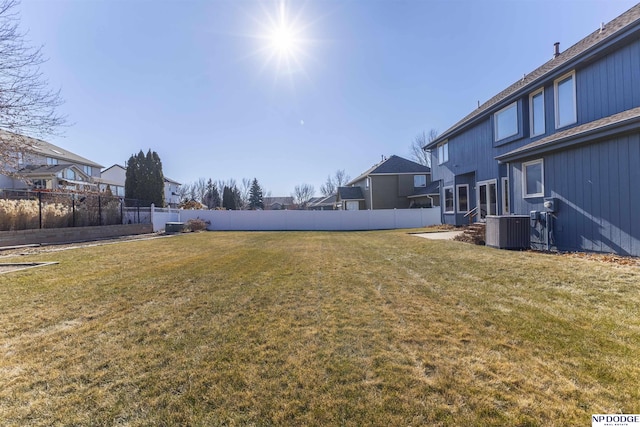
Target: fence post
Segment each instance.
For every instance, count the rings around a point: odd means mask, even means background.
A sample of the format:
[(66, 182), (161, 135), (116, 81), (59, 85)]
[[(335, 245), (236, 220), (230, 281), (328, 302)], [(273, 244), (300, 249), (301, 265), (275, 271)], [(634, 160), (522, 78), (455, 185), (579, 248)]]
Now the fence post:
[(39, 206), (39, 228), (42, 229), (42, 193), (40, 192), (38, 192)]
[(152, 231), (156, 231), (154, 225), (154, 216), (155, 204), (153, 203), (151, 203), (150, 208), (150, 219), (152, 227)]

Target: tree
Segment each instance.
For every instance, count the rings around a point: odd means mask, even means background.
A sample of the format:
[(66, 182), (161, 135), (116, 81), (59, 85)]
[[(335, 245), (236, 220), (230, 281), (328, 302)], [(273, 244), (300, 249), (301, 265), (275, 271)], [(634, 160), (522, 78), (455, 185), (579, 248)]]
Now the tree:
[(428, 133), (423, 132), (417, 135), (410, 146), (411, 159), (416, 162), (422, 165), (430, 167), (431, 165), (430, 153), (424, 150), (423, 147), (432, 142), (436, 139), (438, 134), (437, 130), (432, 128)]
[(249, 199), (249, 209), (253, 210), (262, 209), (264, 208), (263, 199), (263, 191), (256, 178), (254, 178), (251, 184)]
[(203, 199), (203, 203), (207, 206), (208, 209), (215, 209), (221, 205), (221, 201), (219, 192), (215, 183), (210, 178), (207, 182), (205, 195)]
[(313, 186), (308, 184), (304, 184), (295, 186), (294, 191), (292, 195), (296, 204), (297, 204), (300, 209), (305, 209), (308, 203), (315, 193), (315, 190)]
[(19, 0), (0, 0), (0, 129), (12, 132), (0, 140), (0, 172), (10, 173), (17, 164), (17, 153), (23, 152), (27, 142), (26, 136), (43, 137), (56, 134), (59, 128), (66, 123), (66, 118), (58, 113), (57, 109), (62, 103), (59, 91), (51, 91), (39, 68), (45, 62), (41, 47), (35, 48), (28, 45), (23, 34), (19, 29), (19, 15), (15, 9), (19, 4)]
[(228, 210), (238, 210), (238, 202), (240, 197), (239, 191), (235, 185), (231, 186), (225, 186), (223, 190), (222, 207)]
[(343, 170), (337, 170), (333, 177), (329, 175), (325, 183), (321, 186), (320, 190), (322, 194), (326, 197), (335, 194), (338, 188), (345, 185), (350, 179), (350, 176)]
[(155, 204), (160, 207), (164, 206), (164, 178), (162, 170), (162, 163), (157, 153), (150, 150), (145, 155), (141, 149), (137, 155), (132, 155), (127, 163), (125, 179), (125, 198), (136, 199)]

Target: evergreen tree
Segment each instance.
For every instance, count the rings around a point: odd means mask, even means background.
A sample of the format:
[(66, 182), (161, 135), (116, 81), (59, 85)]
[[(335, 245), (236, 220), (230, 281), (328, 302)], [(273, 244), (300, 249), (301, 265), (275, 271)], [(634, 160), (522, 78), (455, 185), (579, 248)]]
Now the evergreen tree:
[(235, 210), (237, 209), (236, 200), (234, 192), (232, 188), (228, 186), (225, 186), (223, 190), (223, 208), (224, 208), (228, 210)]
[(253, 210), (262, 209), (264, 208), (263, 199), (263, 191), (256, 178), (255, 177), (251, 184), (249, 198), (249, 209)]
[(210, 179), (209, 179), (206, 186), (206, 191), (205, 195), (203, 199), (203, 203), (207, 206), (208, 209), (215, 209), (221, 205), (220, 195), (217, 187), (215, 183)]
[(149, 150), (146, 157), (142, 150), (136, 155), (132, 155), (127, 163), (125, 183), (125, 198), (137, 199), (149, 203), (153, 203), (159, 207), (164, 206), (164, 177), (162, 171), (162, 164), (157, 153)]

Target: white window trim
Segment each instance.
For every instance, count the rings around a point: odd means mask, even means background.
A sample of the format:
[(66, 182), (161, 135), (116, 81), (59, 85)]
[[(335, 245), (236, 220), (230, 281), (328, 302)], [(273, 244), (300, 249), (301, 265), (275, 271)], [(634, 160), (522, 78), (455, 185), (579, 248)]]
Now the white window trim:
[[(568, 126), (577, 122), (577, 104), (576, 85), (576, 81), (575, 70), (574, 70), (560, 77), (554, 81), (554, 97), (555, 119), (555, 129), (559, 129)], [(570, 77), (572, 77), (573, 91), (573, 112), (574, 114), (573, 121), (563, 124), (559, 124), (559, 107), (558, 86), (559, 82), (565, 80)]]
[[(444, 213), (447, 214), (451, 214), (455, 213), (456, 201), (455, 193), (454, 191), (454, 187), (452, 186), (448, 186), (443, 188), (443, 201), (442, 205), (444, 209)], [(453, 197), (453, 204), (452, 209), (454, 210), (447, 211), (446, 200), (446, 193), (448, 189), (451, 190)]]
[[(436, 147), (437, 156), (439, 165), (448, 162), (449, 158), (448, 141), (445, 141), (445, 142), (438, 144)], [(440, 149), (442, 147), (443, 154), (441, 157), (440, 153)]]
[[(498, 111), (494, 113), (494, 140), (495, 142), (503, 140), (518, 134), (519, 132), (518, 113), (518, 102), (516, 101)], [(515, 106), (516, 112), (516, 129), (514, 133), (500, 137), (498, 137), (498, 118), (497, 120), (498, 115), (507, 110)]]
[[(524, 198), (544, 197), (544, 159), (537, 159), (531, 161), (522, 163), (522, 193)], [(532, 194), (527, 194), (527, 179), (526, 172), (527, 166), (529, 166), (537, 163), (541, 164), (541, 179), (542, 185), (541, 192)]]
[[(469, 185), (467, 184), (460, 184), (456, 186), (455, 199), (455, 203), (456, 209), (458, 213), (467, 213), (469, 210), (470, 202)], [(462, 187), (466, 187), (467, 195), (467, 210), (462, 210), (460, 207), (459, 188), (461, 188)]]
[[(416, 174), (412, 177), (414, 177), (414, 188), (419, 188), (428, 186), (427, 185), (427, 175), (425, 174)], [(416, 177), (418, 177), (419, 176), (424, 177), (424, 184), (420, 185), (416, 185)]]
[[(545, 108), (544, 87), (543, 87), (533, 92), (529, 96), (529, 112), (530, 118), (529, 122), (530, 132), (530, 137), (534, 137), (546, 134)], [(542, 98), (543, 111), (542, 112), (542, 121), (543, 131), (536, 134), (534, 129), (534, 117), (533, 98), (539, 94), (541, 94)]]
[(508, 194), (508, 190), (509, 178), (507, 177), (502, 177), (501, 180), (501, 193), (502, 197), (501, 204), (502, 215), (508, 215), (510, 214), (509, 209), (506, 202), (511, 198), (507, 199)]

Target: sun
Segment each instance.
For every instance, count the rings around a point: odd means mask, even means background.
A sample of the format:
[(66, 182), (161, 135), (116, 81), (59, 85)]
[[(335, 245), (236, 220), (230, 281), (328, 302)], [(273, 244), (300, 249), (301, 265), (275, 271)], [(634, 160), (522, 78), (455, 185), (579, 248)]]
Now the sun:
[(265, 59), (265, 67), (271, 63), (277, 74), (291, 75), (303, 71), (303, 61), (308, 55), (309, 41), (305, 35), (305, 26), (303, 22), (301, 13), (293, 15), (291, 9), (284, 0), (279, 0), (275, 9), (265, 11), (260, 27), (262, 32), (259, 37), (261, 45), (260, 51), (262, 51)]

